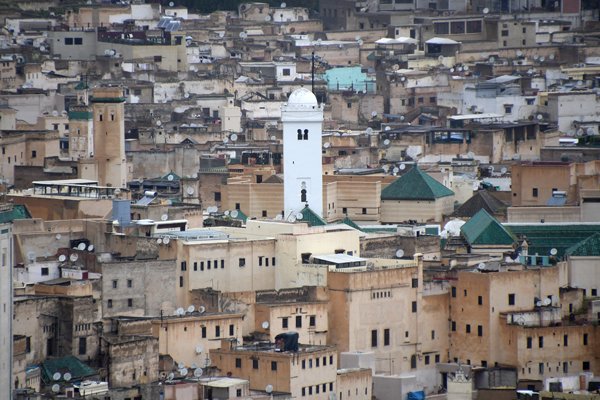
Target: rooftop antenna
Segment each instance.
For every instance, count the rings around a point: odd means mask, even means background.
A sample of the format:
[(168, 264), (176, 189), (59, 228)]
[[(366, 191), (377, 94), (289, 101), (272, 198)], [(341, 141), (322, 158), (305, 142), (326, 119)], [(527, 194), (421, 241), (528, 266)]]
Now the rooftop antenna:
[(315, 89), (314, 90), (315, 79), (315, 53), (316, 52), (312, 51), (311, 62), (311, 90), (314, 95)]

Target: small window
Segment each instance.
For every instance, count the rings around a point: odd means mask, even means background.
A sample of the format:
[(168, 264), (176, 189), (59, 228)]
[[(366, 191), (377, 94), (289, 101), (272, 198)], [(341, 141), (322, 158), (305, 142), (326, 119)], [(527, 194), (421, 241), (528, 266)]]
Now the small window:
[(526, 343), (527, 349), (531, 349), (532, 347), (532, 337), (527, 337), (527, 345)]
[(215, 337), (220, 337), (220, 326), (218, 325), (216, 326), (215, 327)]
[(267, 217), (267, 211), (266, 210), (262, 210), (262, 215), (263, 219), (265, 217)]
[(202, 338), (206, 338), (207, 336), (207, 330), (206, 326), (202, 326), (201, 329), (201, 336)]
[(253, 359), (252, 361), (252, 365), (253, 369), (259, 369), (259, 360), (257, 359)]
[(455, 321), (451, 321), (451, 329), (452, 331), (456, 331), (456, 323)]
[(348, 109), (352, 108), (352, 103), (350, 102), (347, 103), (347, 108), (350, 108)]
[(316, 325), (316, 317), (315, 315), (311, 315), (309, 318), (309, 326), (311, 327), (315, 327)]
[(588, 335), (589, 334), (585, 333), (583, 335), (583, 345), (586, 346), (588, 345)]
[(411, 358), (411, 369), (416, 369), (417, 367), (417, 360), (416, 355), (412, 355)]
[(471, 328), (470, 324), (466, 324), (466, 332), (467, 334), (471, 333)]
[(544, 338), (543, 336), (539, 336), (538, 341), (539, 348), (543, 348), (544, 346)]
[(284, 68), (282, 72), (283, 76), (290, 76), (291, 74), (291, 70), (288, 68)]
[(507, 30), (502, 30), (501, 32), (501, 36), (504, 37), (508, 37), (509, 35), (509, 31)]
[(229, 336), (233, 336), (235, 335), (234, 331), (235, 333), (235, 328), (234, 324), (230, 324), (229, 327)]
[(589, 371), (590, 369), (590, 362), (588, 361), (583, 361), (582, 363), (582, 367), (583, 371)]
[(115, 289), (118, 287), (118, 280), (112, 280), (112, 288)]
[(214, 201), (216, 201), (220, 202), (221, 200), (221, 192), (214, 192)]
[(345, 214), (349, 213), (348, 212), (346, 207), (343, 207), (342, 209), (342, 213)]
[(289, 319), (288, 317), (284, 317), (283, 319), (282, 317), (282, 329), (288, 329)]
[(272, 361), (271, 364), (271, 371), (277, 371), (277, 363), (276, 361)]
[(32, 150), (31, 154), (31, 158), (36, 158), (37, 156), (37, 152), (36, 150)]
[(386, 328), (385, 330), (384, 328), (384, 346), (389, 346), (390, 344), (390, 329)]
[(367, 208), (362, 208), (362, 214), (365, 215), (367, 214)]
[(452, 286), (454, 287), (451, 287), (451, 295), (454, 299), (456, 296), (456, 287)]
[(536, 198), (538, 197), (538, 188), (532, 188), (532, 196)]
[(511, 114), (512, 112), (512, 110), (513, 106), (511, 105), (504, 105), (504, 108), (505, 114)]
[(418, 288), (418, 278), (412, 278), (411, 285), (412, 288)]
[(87, 352), (87, 338), (85, 337), (80, 337), (79, 339), (78, 354), (81, 355), (85, 355)]
[(417, 312), (417, 303), (418, 302), (414, 301), (412, 303), (412, 312), (415, 313)]
[(184, 280), (183, 276), (180, 276), (179, 281), (179, 287), (183, 287), (184, 285)]
[(158, 55), (155, 55), (154, 58), (154, 62), (162, 62), (162, 56)]
[(182, 261), (181, 264), (181, 271), (186, 271), (187, 269), (187, 263), (186, 261)]
[(198, 264), (199, 263), (195, 262), (194, 261), (193, 266), (194, 271), (197, 271), (198, 269)]
[(133, 307), (133, 299), (130, 298), (128, 299), (127, 300), (128, 307), (131, 307), (129, 308)]
[(481, 337), (483, 336), (483, 327), (480, 325), (478, 325), (478, 336)]
[(372, 330), (371, 333), (371, 347), (377, 347), (377, 343), (378, 335), (377, 330)]
[(225, 267), (225, 261), (223, 258), (221, 261), (221, 269), (224, 269)]
[(73, 45), (73, 38), (66, 38), (64, 39), (65, 41), (65, 45)]
[(302, 360), (302, 369), (306, 369), (306, 360)]
[(513, 293), (509, 294), (508, 295), (508, 305), (515, 305), (515, 294)]
[(41, 274), (42, 276), (46, 276), (49, 275), (49, 268), (47, 267), (42, 267), (41, 270)]
[(302, 316), (296, 316), (295, 321), (296, 328), (301, 328), (302, 326)]
[(83, 41), (81, 37), (77, 37), (75, 38), (74, 39), (74, 44), (77, 45), (82, 45)]
[(239, 267), (245, 267), (246, 265), (245, 258), (239, 258)]
[(236, 358), (235, 361), (235, 367), (237, 368), (241, 368), (242, 366), (242, 362), (241, 358)]
[(425, 363), (425, 365), (429, 365), (430, 363), (430, 357), (431, 356), (427, 355), (424, 357)]
[(112, 299), (108, 299), (107, 302), (107, 308), (112, 308), (113, 306), (113, 304)]

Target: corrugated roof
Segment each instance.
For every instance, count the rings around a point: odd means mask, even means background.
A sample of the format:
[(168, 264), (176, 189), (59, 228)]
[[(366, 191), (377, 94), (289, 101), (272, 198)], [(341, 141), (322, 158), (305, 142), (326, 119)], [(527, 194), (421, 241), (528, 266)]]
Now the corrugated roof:
[(470, 245), (511, 245), (516, 241), (516, 237), (499, 222), (486, 211), (482, 209), (476, 214), (460, 228), (461, 233)]
[(421, 170), (415, 165), (412, 169), (381, 191), (381, 200), (434, 200), (438, 198), (455, 195), (453, 191), (447, 188), (429, 175)]
[(565, 250), (565, 254), (569, 256), (589, 257), (592, 256), (600, 256), (600, 233), (595, 233), (584, 240), (572, 246)]

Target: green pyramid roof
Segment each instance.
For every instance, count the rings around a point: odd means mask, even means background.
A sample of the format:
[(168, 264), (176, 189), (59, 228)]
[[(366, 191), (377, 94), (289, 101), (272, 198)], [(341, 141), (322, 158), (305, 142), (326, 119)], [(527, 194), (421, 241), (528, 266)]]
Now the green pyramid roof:
[[(232, 210), (229, 215), (232, 219), (242, 220), (240, 221), (245, 222), (246, 222), (248, 218), (248, 217), (245, 213), (240, 210)], [(230, 214), (234, 211), (237, 211), (237, 213), (235, 213), (235, 217)]]
[(511, 245), (516, 241), (516, 237), (499, 222), (486, 211), (483, 208), (461, 227), (461, 232), (469, 244), (470, 245)]
[(358, 225), (348, 217), (347, 216), (342, 220), (340, 222), (349, 226), (355, 229), (360, 230), (362, 231), (361, 227)]
[(325, 221), (309, 207), (306, 205), (304, 209), (301, 211), (302, 217), (301, 219), (296, 219), (296, 221), (303, 222), (305, 222), (309, 224), (309, 226), (322, 226), (327, 225), (326, 221)]
[(453, 191), (447, 188), (429, 175), (421, 170), (415, 165), (412, 169), (381, 191), (381, 200), (434, 200), (438, 198), (455, 195)]
[(14, 205), (6, 211), (0, 211), (0, 223), (10, 223), (18, 219), (30, 219), (31, 215), (28, 210), (24, 205)]
[(589, 257), (592, 256), (600, 256), (600, 233), (595, 233), (584, 240), (572, 246), (565, 251), (565, 254), (571, 256)]
[(85, 378), (97, 375), (97, 371), (82, 362), (73, 355), (65, 357), (45, 360), (42, 364), (42, 379), (46, 384), (58, 382), (53, 379), (53, 375), (58, 371), (61, 375), (60, 381), (63, 381), (62, 376), (68, 371), (71, 375), (73, 381), (83, 380)]

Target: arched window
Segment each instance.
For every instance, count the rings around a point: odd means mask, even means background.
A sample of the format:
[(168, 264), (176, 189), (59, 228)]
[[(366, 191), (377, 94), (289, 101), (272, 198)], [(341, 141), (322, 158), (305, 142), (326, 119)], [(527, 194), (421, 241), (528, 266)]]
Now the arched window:
[(298, 140), (302, 140), (302, 131), (303, 130), (299, 129), (297, 131), (297, 138)]
[(305, 129), (304, 132), (304, 140), (308, 140), (308, 131), (309, 133), (308, 129)]
[(307, 200), (307, 193), (306, 189), (302, 189), (301, 192), (301, 202), (306, 202)]

